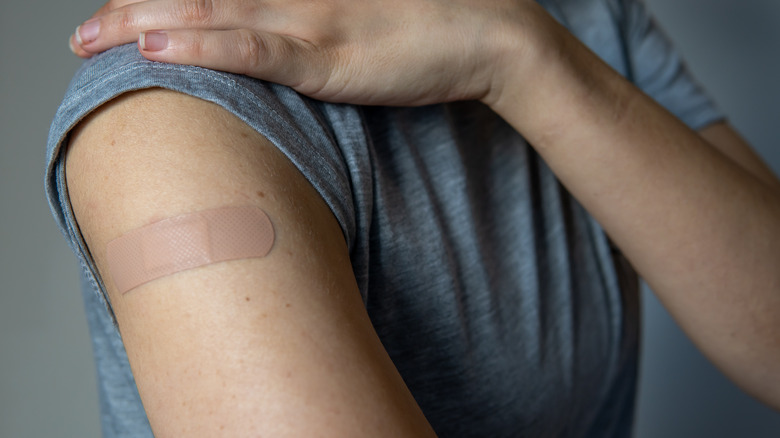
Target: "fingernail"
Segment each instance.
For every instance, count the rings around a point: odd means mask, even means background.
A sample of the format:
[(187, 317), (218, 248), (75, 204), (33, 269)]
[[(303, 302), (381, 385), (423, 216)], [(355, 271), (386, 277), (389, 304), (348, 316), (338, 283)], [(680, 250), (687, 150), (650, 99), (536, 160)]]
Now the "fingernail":
[(140, 46), (142, 50), (147, 51), (159, 51), (167, 48), (168, 44), (168, 37), (166, 33), (157, 31), (142, 32), (139, 39)]
[(77, 53), (75, 48), (73, 44), (73, 38), (72, 36), (68, 38), (68, 46), (71, 52), (72, 52), (75, 54)]
[(99, 19), (95, 18), (87, 21), (78, 27), (75, 33), (77, 41), (80, 45), (88, 44), (96, 40), (98, 36), (100, 29), (100, 23)]

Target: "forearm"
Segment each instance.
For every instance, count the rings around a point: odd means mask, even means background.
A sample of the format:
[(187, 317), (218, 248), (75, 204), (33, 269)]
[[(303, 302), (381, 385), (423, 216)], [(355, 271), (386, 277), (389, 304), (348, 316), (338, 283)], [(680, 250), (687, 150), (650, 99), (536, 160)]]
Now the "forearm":
[(534, 74), (507, 82), (502, 94), (489, 104), (529, 140), (566, 187), (595, 216), (702, 350), (747, 390), (776, 406), (780, 406), (780, 387), (767, 382), (779, 382), (780, 347), (780, 276), (774, 262), (780, 254), (780, 202), (773, 177), (755, 173), (724, 155), (617, 74), (566, 32), (561, 32), (548, 41), (557, 45), (558, 50), (538, 50)]

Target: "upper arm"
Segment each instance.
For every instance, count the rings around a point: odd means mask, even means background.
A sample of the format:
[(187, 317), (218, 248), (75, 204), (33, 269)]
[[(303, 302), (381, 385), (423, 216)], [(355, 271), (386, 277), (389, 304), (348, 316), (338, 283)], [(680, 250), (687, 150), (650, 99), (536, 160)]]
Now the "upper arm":
[[(331, 436), (373, 435), (410, 436), (433, 433), (378, 340), (365, 311), (355, 281), (342, 231), (324, 201), (293, 165), (263, 137), (217, 105), (166, 90), (150, 90), (123, 96), (99, 109), (75, 131), (67, 154), (66, 171), (69, 194), (78, 224), (101, 275), (113, 307), (143, 403), (156, 436)], [(106, 243), (126, 232), (164, 218), (221, 206), (258, 206), (270, 216), (277, 237), (273, 248), (266, 257), (218, 263), (159, 278), (120, 295), (107, 270)]]

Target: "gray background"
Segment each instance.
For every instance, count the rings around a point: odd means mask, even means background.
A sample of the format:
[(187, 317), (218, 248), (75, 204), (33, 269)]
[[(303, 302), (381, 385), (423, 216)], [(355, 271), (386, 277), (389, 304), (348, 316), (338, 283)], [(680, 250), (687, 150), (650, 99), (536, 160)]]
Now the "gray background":
[[(42, 188), (44, 149), (49, 123), (79, 60), (69, 54), (65, 40), (75, 26), (101, 4), (92, 0), (35, 2), (20, 0), (2, 0), (0, 8), (0, 234), (0, 437), (99, 436), (99, 425), (93, 364), (78, 286), (78, 267), (49, 215)], [(697, 76), (776, 172), (780, 169), (780, 150), (776, 147), (780, 108), (780, 4), (774, 0), (647, 0), (680, 48)], [(645, 293), (645, 346), (637, 427), (637, 437), (780, 437), (780, 415), (754, 402), (724, 379), (689, 343), (651, 295)]]

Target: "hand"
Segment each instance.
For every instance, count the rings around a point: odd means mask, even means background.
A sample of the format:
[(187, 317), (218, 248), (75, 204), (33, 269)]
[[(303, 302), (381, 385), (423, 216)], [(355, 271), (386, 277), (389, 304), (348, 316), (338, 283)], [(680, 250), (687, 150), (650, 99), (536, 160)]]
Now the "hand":
[(418, 105), (457, 100), (486, 98), (494, 90), (500, 71), (510, 70), (507, 60), (514, 58), (526, 40), (524, 22), (532, 21), (528, 17), (543, 11), (534, 1), (500, 0), (229, 0), (112, 0), (104, 6), (71, 37), (71, 45), (78, 56), (88, 57), (117, 45), (137, 41), (142, 55), (151, 60), (194, 65), (243, 74), (289, 86), (302, 93), (321, 100), (361, 104)]

